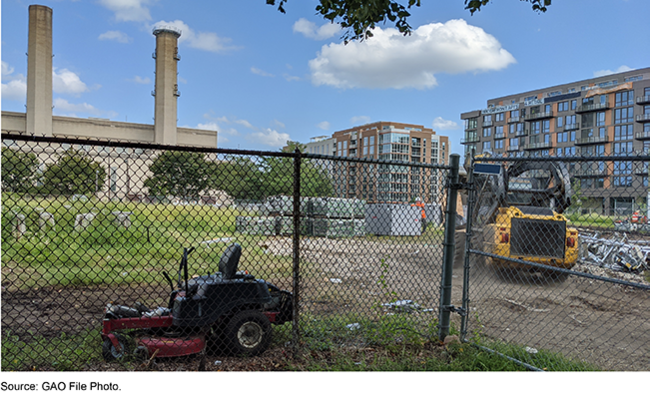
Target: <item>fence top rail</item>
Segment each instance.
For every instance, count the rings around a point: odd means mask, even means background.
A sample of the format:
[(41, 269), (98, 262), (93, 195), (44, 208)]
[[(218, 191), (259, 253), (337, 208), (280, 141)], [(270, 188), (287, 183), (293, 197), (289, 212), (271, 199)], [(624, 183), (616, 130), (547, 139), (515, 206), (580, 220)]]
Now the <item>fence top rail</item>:
[(645, 154), (643, 155), (627, 155), (605, 156), (582, 156), (560, 157), (488, 157), (475, 157), (474, 161), (479, 163), (496, 162), (574, 162), (587, 162), (624, 161), (650, 161), (650, 155)]
[(441, 169), (447, 170), (451, 168), (449, 165), (418, 163), (398, 161), (374, 159), (342, 157), (296, 152), (271, 151), (249, 150), (218, 148), (201, 147), (191, 146), (177, 146), (140, 142), (132, 142), (117, 140), (112, 140), (80, 138), (49, 137), (23, 134), (1, 133), (1, 140), (27, 141), (30, 142), (83, 145), (128, 148), (135, 148), (153, 150), (177, 151), (233, 155), (264, 156), (312, 159), (346, 162), (393, 165), (424, 168)]
[(114, 147), (125, 148), (135, 148), (153, 150), (177, 151), (224, 154), (237, 155), (250, 155), (265, 156), (288, 157), (296, 157), (297, 153), (290, 153), (279, 151), (263, 151), (215, 148), (191, 146), (177, 146), (140, 142), (132, 142), (117, 140), (74, 138), (48, 137), (42, 136), (19, 134), (2, 133), (1, 140), (10, 139), (16, 141), (22, 141), (48, 143), (85, 145)]

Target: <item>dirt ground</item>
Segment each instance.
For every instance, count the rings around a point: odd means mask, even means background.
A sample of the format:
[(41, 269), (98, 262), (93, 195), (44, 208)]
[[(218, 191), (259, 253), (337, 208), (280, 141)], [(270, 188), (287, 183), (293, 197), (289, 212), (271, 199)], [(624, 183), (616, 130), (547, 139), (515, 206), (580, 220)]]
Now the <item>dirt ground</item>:
[[(650, 366), (650, 291), (573, 276), (564, 282), (540, 285), (519, 281), (503, 281), (484, 265), (473, 265), (470, 290), (469, 335), (476, 333), (487, 339), (499, 339), (535, 348), (561, 352), (610, 370), (648, 370)], [(407, 300), (418, 307), (419, 314), (432, 320), (438, 317), (442, 255), (441, 243), (407, 243), (346, 239), (309, 238), (301, 242), (301, 311), (320, 315), (350, 313), (368, 315), (397, 312), (384, 304)], [(130, 305), (139, 300), (151, 305), (165, 304), (169, 293), (168, 286), (157, 287), (133, 285), (116, 287), (43, 288), (14, 292), (2, 291), (2, 329), (27, 341), (32, 335), (57, 336), (62, 332), (73, 334), (100, 325), (104, 306), (109, 302)], [(281, 370), (286, 361), (286, 350), (270, 350), (258, 359), (248, 360), (247, 365), (238, 360), (209, 361), (209, 370), (270, 370)], [(292, 256), (291, 238), (271, 238), (261, 245), (270, 255)], [(462, 268), (456, 268), (453, 276), (452, 305), (462, 306)], [(199, 360), (189, 358), (187, 362), (172, 366), (160, 365), (161, 370), (195, 370)], [(291, 278), (268, 279), (284, 288), (291, 288)], [(110, 364), (98, 364), (90, 369), (110, 370), (114, 367)], [(455, 325), (460, 325), (459, 315), (452, 314)]]

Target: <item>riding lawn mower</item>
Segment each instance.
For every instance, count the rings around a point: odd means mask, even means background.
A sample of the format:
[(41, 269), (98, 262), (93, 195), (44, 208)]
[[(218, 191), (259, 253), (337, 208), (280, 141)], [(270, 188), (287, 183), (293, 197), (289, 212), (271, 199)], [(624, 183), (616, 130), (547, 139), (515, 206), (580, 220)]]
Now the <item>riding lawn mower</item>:
[(168, 357), (183, 356), (201, 353), (207, 349), (218, 348), (232, 355), (243, 355), (252, 356), (260, 354), (268, 348), (272, 335), (272, 325), (280, 325), (293, 319), (293, 293), (278, 288), (274, 285), (237, 269), (242, 250), (240, 244), (232, 244), (226, 248), (219, 261), (218, 272), (188, 279), (188, 256), (195, 248), (184, 248), (178, 272), (178, 279), (176, 288), (167, 272), (162, 272), (171, 288), (168, 306), (150, 309), (139, 303), (132, 307), (108, 304), (105, 311), (101, 336), (103, 341), (102, 355), (107, 362), (133, 355), (139, 358)]

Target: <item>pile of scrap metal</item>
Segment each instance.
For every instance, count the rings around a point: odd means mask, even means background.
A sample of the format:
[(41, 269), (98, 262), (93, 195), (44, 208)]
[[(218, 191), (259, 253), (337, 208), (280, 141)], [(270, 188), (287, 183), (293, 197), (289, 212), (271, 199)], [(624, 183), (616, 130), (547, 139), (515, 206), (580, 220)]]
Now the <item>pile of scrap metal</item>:
[(627, 234), (615, 234), (609, 238), (599, 237), (599, 233), (591, 234), (587, 234), (581, 232), (579, 236), (580, 242), (580, 251), (581, 263), (593, 265), (614, 271), (638, 274), (650, 269), (650, 242), (643, 240), (630, 240)]

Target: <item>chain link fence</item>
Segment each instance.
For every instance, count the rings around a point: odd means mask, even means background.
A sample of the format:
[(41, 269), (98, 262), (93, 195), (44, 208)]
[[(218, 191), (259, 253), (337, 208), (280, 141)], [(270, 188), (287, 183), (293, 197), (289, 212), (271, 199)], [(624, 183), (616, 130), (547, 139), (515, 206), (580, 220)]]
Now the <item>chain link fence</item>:
[[(650, 156), (543, 158), (493, 158), (482, 156), (470, 163), (467, 182), (469, 193), (463, 197), (467, 211), (467, 229), (457, 232), (458, 253), (455, 264), (458, 272), (464, 271), (464, 279), (455, 282), (454, 302), (463, 306), (462, 314), (454, 318), (461, 323), (462, 338), (482, 348), (520, 362), (531, 369), (550, 370), (584, 369), (609, 370), (647, 370), (650, 365), (650, 226), (648, 219), (648, 166)], [(565, 359), (556, 359), (555, 355), (563, 355)]]
[(351, 347), (355, 348), (427, 338), (437, 335), (443, 254), (443, 211), (446, 207), (448, 167), (444, 166), (300, 154), (293, 152), (258, 152), (2, 135), (2, 370), (120, 370), (154, 359), (185, 363), (184, 355), (246, 356)]

